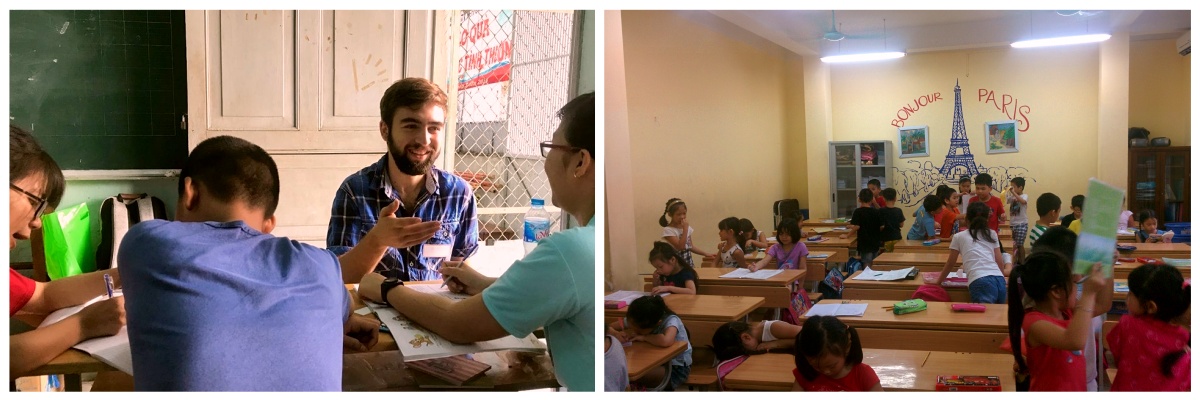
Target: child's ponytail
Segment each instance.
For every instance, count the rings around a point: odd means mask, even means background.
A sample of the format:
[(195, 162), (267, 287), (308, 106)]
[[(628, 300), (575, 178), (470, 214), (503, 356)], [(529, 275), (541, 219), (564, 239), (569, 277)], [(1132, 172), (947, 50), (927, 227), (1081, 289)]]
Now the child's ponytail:
[(1024, 264), (1019, 264), (1014, 267), (1010, 273), (1010, 278), (1007, 285), (1008, 291), (1007, 297), (1008, 301), (1008, 322), (1010, 346), (1017, 368), (1017, 374), (1027, 374), (1028, 370), (1022, 352), (1022, 326), (1024, 318), (1024, 307), (1022, 303), (1022, 289), (1020, 286), (1025, 269)]
[(976, 202), (969, 205), (967, 209), (966, 216), (969, 228), (969, 233), (974, 241), (980, 241), (979, 235), (983, 236), (983, 241), (990, 243), (998, 242), (993, 238), (988, 222), (991, 210), (988, 206), (981, 202)]
[(718, 227), (719, 230), (733, 230), (733, 238), (736, 244), (745, 252), (745, 245), (748, 239), (745, 236), (741, 226), (740, 220), (736, 217), (729, 217), (719, 222)]
[(662, 217), (661, 215), (659, 221), (660, 226), (665, 227), (669, 225), (668, 216), (673, 214), (676, 206), (685, 206), (683, 201), (678, 198), (672, 198), (667, 201)]

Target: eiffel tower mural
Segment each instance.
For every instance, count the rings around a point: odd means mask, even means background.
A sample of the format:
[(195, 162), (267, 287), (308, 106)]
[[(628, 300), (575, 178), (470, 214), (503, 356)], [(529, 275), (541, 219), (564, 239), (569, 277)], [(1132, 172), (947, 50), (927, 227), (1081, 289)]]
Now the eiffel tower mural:
[(957, 182), (956, 177), (964, 175), (976, 176), (980, 173), (978, 167), (970, 150), (963, 116), (961, 98), (961, 90), (957, 80), (954, 90), (955, 101), (951, 135), (951, 144), (943, 165), (939, 170), (940, 174), (951, 181)]

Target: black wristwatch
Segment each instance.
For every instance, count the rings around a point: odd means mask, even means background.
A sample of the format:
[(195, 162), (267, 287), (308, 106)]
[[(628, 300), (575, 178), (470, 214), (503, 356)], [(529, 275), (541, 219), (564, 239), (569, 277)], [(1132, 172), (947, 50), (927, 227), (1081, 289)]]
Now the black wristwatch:
[(393, 277), (389, 277), (382, 281), (380, 288), (381, 301), (385, 304), (390, 305), (387, 299), (387, 295), (390, 290), (398, 286), (403, 286), (404, 282), (398, 278)]

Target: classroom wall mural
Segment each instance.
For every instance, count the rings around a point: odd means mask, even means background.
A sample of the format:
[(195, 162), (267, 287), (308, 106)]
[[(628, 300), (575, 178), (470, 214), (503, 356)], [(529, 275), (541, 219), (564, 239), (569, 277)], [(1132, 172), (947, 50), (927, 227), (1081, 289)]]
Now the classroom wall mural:
[[(964, 175), (974, 176), (985, 172), (993, 177), (993, 191), (997, 193), (1014, 177), (1025, 177), (1027, 181), (1037, 182), (1036, 178), (1029, 176), (1028, 169), (1018, 166), (986, 166), (976, 161), (971, 151), (962, 111), (961, 88), (956, 80), (954, 91), (955, 102), (950, 139), (950, 147), (944, 160), (940, 166), (931, 161), (910, 160), (893, 168), (893, 187), (898, 191), (897, 202), (907, 206), (919, 205), (925, 196), (932, 194), (937, 186), (944, 184), (956, 189), (958, 180)], [(1003, 106), (996, 104), (994, 91), (980, 89), (980, 101), (995, 104), (1003, 113), (1012, 108), (1022, 119), (1023, 127), (1028, 128), (1028, 105), (1012, 107), (1011, 96), (1002, 95)], [(940, 92), (931, 95), (919, 97), (940, 100)], [(903, 125), (903, 120), (893, 121), (893, 125)]]

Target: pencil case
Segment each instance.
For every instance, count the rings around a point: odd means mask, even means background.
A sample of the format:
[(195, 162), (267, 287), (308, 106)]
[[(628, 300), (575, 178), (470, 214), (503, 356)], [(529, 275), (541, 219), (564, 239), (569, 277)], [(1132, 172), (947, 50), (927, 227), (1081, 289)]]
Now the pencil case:
[(951, 311), (962, 312), (986, 312), (986, 306), (982, 304), (963, 304), (951, 304)]
[(913, 299), (895, 303), (892, 310), (895, 315), (899, 315), (923, 311), (927, 309), (927, 304), (925, 300), (921, 299)]

